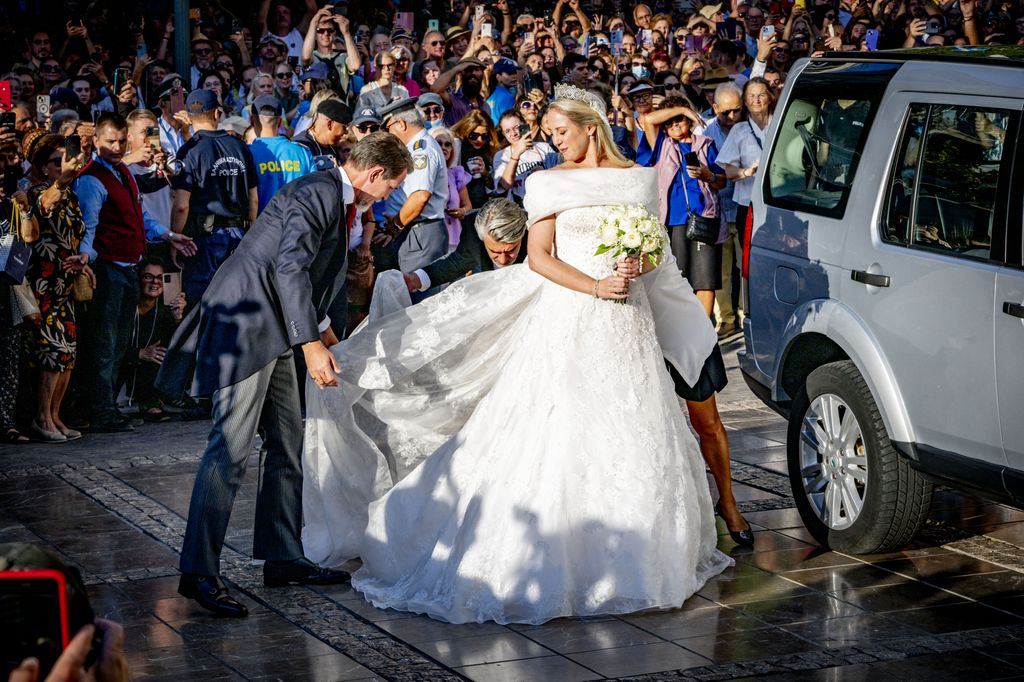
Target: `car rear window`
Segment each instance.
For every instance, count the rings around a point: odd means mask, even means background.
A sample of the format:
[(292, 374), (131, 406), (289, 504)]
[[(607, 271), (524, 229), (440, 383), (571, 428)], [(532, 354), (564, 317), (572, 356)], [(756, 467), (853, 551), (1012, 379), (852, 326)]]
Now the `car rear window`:
[(765, 180), (764, 195), (769, 205), (836, 218), (843, 216), (869, 130), (887, 85), (898, 66), (890, 64), (841, 64), (829, 63), (809, 66), (797, 79), (777, 130)]

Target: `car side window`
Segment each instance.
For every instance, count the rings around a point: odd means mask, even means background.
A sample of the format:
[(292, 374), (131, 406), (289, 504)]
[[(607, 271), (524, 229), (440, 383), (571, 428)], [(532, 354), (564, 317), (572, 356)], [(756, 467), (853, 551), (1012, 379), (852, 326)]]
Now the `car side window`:
[(888, 242), (943, 252), (957, 257), (990, 259), (1000, 181), (1009, 171), (1009, 164), (1004, 162), (1004, 149), (1011, 113), (1006, 111), (951, 105), (928, 105), (916, 104), (911, 106), (904, 129), (898, 157), (890, 180), (882, 237)]
[(833, 217), (842, 217), (867, 136), (867, 131), (876, 103), (869, 99), (849, 99), (811, 91), (793, 94), (778, 130), (774, 150), (768, 166), (766, 198), (771, 205)]

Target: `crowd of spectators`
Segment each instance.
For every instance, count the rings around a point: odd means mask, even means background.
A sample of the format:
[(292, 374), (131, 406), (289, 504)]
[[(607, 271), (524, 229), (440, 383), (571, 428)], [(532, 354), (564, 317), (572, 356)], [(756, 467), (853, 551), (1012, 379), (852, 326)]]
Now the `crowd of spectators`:
[[(675, 255), (724, 338), (738, 331), (737, 266), (745, 219), (766, 129), (795, 60), (818, 54), (936, 46), (1024, 44), (1024, 17), (1019, 0), (741, 0), (703, 5), (699, 0), (630, 4), (617, 0), (454, 0), (403, 5), (306, 0), (203, 4), (189, 13), (189, 59), (174, 54), (175, 18), (166, 11), (133, 13), (118, 3), (99, 1), (86, 6), (67, 2), (60, 16), (32, 11), (6, 16), (6, 60), (0, 63), (0, 172), (3, 176), (0, 230), (30, 242), (33, 256), (24, 280), (0, 282), (0, 436), (6, 443), (72, 441), (85, 432), (129, 431), (141, 420), (203, 417), (206, 407), (183, 396), (159, 396), (151, 386), (170, 335), (276, 191), (296, 177), (340, 165), (354, 142), (382, 128), (400, 137), (413, 154), (417, 169), (401, 192), (355, 219), (350, 236), (349, 276), (338, 336), (358, 323), (368, 308), (375, 272), (401, 264), (410, 290), (430, 293), (429, 260), (411, 261), (400, 248), (417, 225), (440, 222), (447, 254), (456, 251), (479, 209), (494, 197), (521, 203), (528, 175), (561, 162), (545, 122), (546, 107), (562, 82), (593, 92), (603, 101), (616, 143), (628, 158), (657, 168)], [(714, 244), (684, 237), (691, 219), (721, 227)]]

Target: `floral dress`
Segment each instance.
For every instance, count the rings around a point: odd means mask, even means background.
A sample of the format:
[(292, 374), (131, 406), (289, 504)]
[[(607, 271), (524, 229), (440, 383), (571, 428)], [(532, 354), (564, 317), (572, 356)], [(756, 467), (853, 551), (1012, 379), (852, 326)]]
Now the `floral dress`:
[(70, 297), (75, 274), (62, 268), (64, 259), (78, 254), (78, 249), (85, 232), (85, 225), (77, 196), (70, 190), (47, 217), (39, 207), (40, 196), (47, 188), (46, 184), (30, 189), (30, 199), (35, 208), (40, 230), (40, 238), (32, 244), (33, 253), (27, 277), (32, 286), (40, 309), (42, 322), (36, 347), (36, 354), (42, 370), (60, 372), (73, 369), (75, 363), (77, 335), (74, 304)]

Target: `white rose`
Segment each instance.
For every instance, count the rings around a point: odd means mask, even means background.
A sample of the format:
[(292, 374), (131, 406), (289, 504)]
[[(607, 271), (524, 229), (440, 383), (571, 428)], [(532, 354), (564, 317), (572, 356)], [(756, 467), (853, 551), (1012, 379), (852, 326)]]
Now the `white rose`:
[(643, 235), (638, 231), (634, 229), (628, 229), (624, 234), (621, 241), (626, 248), (631, 249), (639, 248), (643, 241)]
[(641, 249), (644, 254), (649, 254), (660, 250), (661, 246), (660, 240), (650, 237), (645, 237), (643, 241)]
[(645, 218), (640, 221), (637, 227), (638, 231), (642, 234), (646, 236), (654, 234), (655, 230), (655, 226), (654, 221), (650, 220), (649, 218)]
[(602, 245), (613, 245), (618, 235), (618, 229), (613, 223), (605, 221), (601, 223), (598, 232), (599, 239)]

